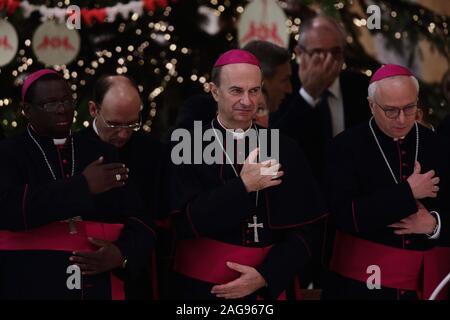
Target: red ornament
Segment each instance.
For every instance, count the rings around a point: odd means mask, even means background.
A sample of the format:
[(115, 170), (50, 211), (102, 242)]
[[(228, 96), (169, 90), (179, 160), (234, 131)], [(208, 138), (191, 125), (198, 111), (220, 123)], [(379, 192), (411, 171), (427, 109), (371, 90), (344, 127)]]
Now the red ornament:
[(92, 25), (94, 18), (100, 23), (104, 23), (107, 14), (105, 8), (100, 8), (98, 9), (81, 9), (81, 15), (84, 21), (87, 25)]
[(0, 11), (6, 10), (8, 15), (10, 15), (14, 14), (14, 13), (20, 5), (20, 1), (18, 0), (0, 0)]
[(155, 11), (156, 7), (159, 7), (164, 8), (168, 6), (168, 1), (166, 0), (143, 0), (144, 4), (144, 8), (148, 11)]

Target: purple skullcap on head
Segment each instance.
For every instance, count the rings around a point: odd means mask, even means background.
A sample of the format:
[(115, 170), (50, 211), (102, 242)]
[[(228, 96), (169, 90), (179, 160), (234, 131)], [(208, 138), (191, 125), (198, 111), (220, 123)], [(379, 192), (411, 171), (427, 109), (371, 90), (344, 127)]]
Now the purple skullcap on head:
[(43, 76), (47, 74), (59, 74), (55, 71), (50, 69), (42, 69), (40, 70), (35, 72), (28, 75), (24, 81), (22, 88), (21, 94), (22, 102), (26, 101), (25, 100), (25, 96), (28, 90), (33, 83)]
[(251, 53), (247, 51), (239, 49), (232, 49), (222, 54), (217, 60), (214, 65), (214, 69), (216, 67), (220, 67), (225, 65), (241, 63), (251, 64), (260, 67), (260, 64), (257, 58)]
[(370, 83), (381, 80), (387, 78), (397, 76), (414, 76), (412, 72), (408, 69), (402, 66), (393, 64), (386, 64), (379, 68), (373, 75), (370, 81)]

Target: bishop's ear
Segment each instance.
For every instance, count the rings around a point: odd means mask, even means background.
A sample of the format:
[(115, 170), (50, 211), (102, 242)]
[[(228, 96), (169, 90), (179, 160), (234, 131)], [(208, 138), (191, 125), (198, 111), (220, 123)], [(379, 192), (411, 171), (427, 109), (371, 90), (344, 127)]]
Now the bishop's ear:
[(22, 103), (21, 101), (20, 106), (21, 111), (20, 111), (23, 116), (28, 119), (29, 117), (29, 112), (30, 104), (23, 102)]
[(95, 102), (91, 100), (91, 101), (88, 102), (88, 106), (89, 112), (92, 118), (95, 118), (97, 114), (97, 106)]
[(210, 91), (213, 97), (216, 102), (218, 101), (218, 87), (214, 82), (210, 82), (209, 85)]
[(370, 110), (373, 115), (374, 112), (374, 104), (370, 97), (367, 98), (369, 104)]

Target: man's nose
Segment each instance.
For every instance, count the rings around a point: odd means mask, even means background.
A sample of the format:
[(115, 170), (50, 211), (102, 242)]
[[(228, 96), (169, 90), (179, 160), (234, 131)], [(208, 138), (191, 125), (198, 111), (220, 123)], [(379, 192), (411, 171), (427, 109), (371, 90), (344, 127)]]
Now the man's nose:
[(397, 121), (403, 124), (405, 121), (405, 117), (404, 110), (400, 110), (397, 120), (399, 120)]
[(65, 108), (63, 104), (64, 103), (60, 103), (57, 107), (56, 109), (56, 113), (61, 114), (65, 113)]
[(129, 134), (127, 129), (121, 128), (120, 128), (118, 133), (118, 137), (124, 139), (128, 137), (128, 133)]
[(242, 97), (241, 98), (240, 102), (241, 104), (246, 106), (250, 106), (251, 104), (252, 103), (248, 92), (244, 92)]

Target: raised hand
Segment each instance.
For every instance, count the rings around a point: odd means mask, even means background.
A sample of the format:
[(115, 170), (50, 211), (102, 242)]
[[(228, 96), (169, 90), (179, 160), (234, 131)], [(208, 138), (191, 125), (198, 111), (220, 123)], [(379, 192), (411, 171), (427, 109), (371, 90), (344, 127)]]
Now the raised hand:
[(279, 178), (284, 175), (284, 172), (279, 170), (282, 166), (275, 160), (270, 160), (260, 163), (257, 162), (258, 153), (260, 152), (258, 148), (251, 152), (245, 162), (241, 171), (240, 176), (246, 188), (247, 192), (252, 192), (279, 185), (283, 182)]
[(310, 54), (306, 52), (301, 52), (300, 57), (301, 61), (299, 69), (299, 76), (303, 87), (309, 95), (310, 95), (315, 99), (319, 98), (322, 93), (330, 86), (340, 73), (341, 62), (333, 58), (332, 54), (328, 52), (327, 54), (319, 53), (314, 53)]
[(128, 175), (129, 169), (125, 167), (125, 165), (121, 163), (117, 163), (103, 164), (104, 157), (99, 158), (87, 166), (82, 173), (86, 179), (88, 184), (89, 189), (92, 194), (97, 194), (105, 192), (111, 189), (123, 186), (128, 179)]
[(415, 199), (421, 199), (429, 197), (434, 198), (436, 197), (439, 190), (439, 186), (438, 185), (440, 180), (439, 177), (435, 177), (435, 171), (431, 170), (421, 175), (421, 167), (419, 162), (416, 161), (413, 174), (407, 179)]

